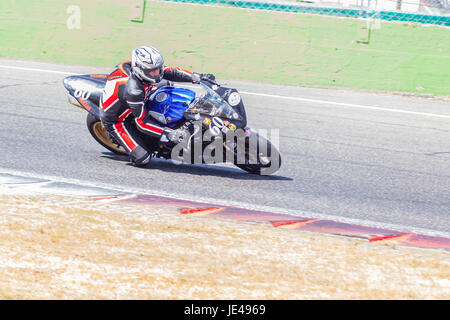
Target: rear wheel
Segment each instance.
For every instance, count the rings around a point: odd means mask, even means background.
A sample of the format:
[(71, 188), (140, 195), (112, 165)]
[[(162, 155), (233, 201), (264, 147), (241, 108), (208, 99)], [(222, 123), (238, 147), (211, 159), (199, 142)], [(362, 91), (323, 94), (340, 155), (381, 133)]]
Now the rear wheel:
[(122, 155), (126, 155), (128, 154), (124, 148), (118, 144), (112, 141), (109, 134), (103, 125), (103, 124), (99, 118), (95, 116), (90, 113), (88, 113), (86, 120), (87, 127), (90, 133), (94, 138), (97, 142), (107, 149), (117, 154)]

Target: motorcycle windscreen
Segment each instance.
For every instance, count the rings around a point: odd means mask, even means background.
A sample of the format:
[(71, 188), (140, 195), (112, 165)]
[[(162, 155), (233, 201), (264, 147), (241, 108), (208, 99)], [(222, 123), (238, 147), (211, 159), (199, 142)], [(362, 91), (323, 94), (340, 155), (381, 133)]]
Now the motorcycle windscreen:
[[(194, 114), (197, 113), (214, 117), (220, 117), (225, 119), (236, 120), (234, 121), (242, 120), (240, 115), (219, 95), (213, 90), (207, 86), (201, 83), (202, 86), (205, 92), (205, 94), (196, 98), (187, 111)], [(240, 102), (240, 96), (239, 98), (239, 104)]]
[(195, 98), (195, 92), (189, 89), (172, 87), (162, 87), (152, 94), (146, 105), (146, 110), (153, 118), (162, 124), (171, 127), (176, 126), (184, 117), (183, 113), (184, 113), (190, 104)]

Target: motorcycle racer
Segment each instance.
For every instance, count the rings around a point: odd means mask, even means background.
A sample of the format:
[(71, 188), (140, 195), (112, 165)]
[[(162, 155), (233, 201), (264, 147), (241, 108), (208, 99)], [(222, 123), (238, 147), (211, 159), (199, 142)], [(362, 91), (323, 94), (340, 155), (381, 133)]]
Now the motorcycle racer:
[(119, 64), (109, 75), (100, 102), (101, 120), (105, 128), (114, 140), (120, 144), (128, 153), (132, 164), (138, 166), (144, 166), (148, 164), (151, 158), (151, 151), (145, 149), (140, 133), (159, 138), (160, 144), (170, 143), (177, 134), (171, 129), (163, 126), (147, 114), (144, 107), (145, 102), (157, 88), (158, 83), (164, 80), (179, 82), (199, 83), (201, 79), (215, 80), (215, 76), (211, 74), (202, 74), (185, 70), (178, 67), (165, 67), (162, 54), (155, 48), (151, 46), (142, 46), (132, 50), (132, 60)]

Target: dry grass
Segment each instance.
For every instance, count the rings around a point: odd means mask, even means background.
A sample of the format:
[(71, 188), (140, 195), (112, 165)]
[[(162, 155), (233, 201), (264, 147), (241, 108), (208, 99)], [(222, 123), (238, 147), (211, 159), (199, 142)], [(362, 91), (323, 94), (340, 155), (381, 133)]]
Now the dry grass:
[(449, 252), (369, 243), (367, 241), (322, 234), (275, 229), (268, 224), (256, 224), (180, 215), (174, 210), (109, 203), (101, 203), (82, 198), (1, 196), (0, 204), (0, 299), (450, 299), (450, 266)]

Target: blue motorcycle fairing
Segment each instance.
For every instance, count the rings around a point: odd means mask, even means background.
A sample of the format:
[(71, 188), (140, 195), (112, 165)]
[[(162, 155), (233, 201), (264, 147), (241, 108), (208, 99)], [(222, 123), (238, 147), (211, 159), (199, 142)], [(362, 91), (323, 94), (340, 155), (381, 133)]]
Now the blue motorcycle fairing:
[[(160, 88), (152, 94), (145, 107), (148, 113), (159, 122), (170, 128), (174, 127), (184, 118), (183, 114), (186, 110), (191, 102), (195, 99), (195, 92), (189, 89), (165, 86)], [(159, 115), (160, 119), (159, 119), (153, 115)], [(165, 119), (166, 123), (160, 121)]]

